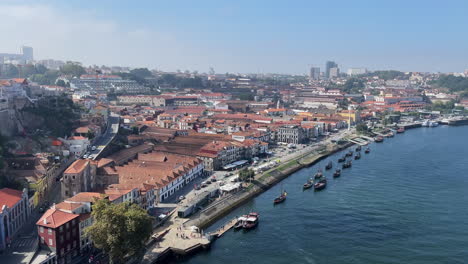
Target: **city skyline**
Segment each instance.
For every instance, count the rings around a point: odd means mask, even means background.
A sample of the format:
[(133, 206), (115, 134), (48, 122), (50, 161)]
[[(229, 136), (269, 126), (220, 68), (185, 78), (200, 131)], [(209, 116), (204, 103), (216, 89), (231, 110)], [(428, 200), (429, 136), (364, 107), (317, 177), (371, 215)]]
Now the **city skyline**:
[[(218, 72), (308, 74), (311, 64), (324, 68), (325, 61), (336, 61), (341, 69), (364, 67), (370, 70), (388, 70), (435, 72), (461, 72), (467, 68), (468, 53), (465, 49), (468, 39), (460, 33), (468, 22), (462, 11), (467, 4), (461, 1), (453, 1), (454, 5), (439, 7), (435, 1), (405, 3), (398, 1), (391, 4), (360, 1), (351, 4), (341, 1), (331, 7), (325, 3), (297, 1), (295, 6), (279, 3), (259, 2), (246, 6), (247, 2), (233, 4), (204, 1), (200, 3), (180, 4), (142, 1), (137, 5), (126, 2), (114, 2), (104, 1), (97, 3), (74, 1), (61, 2), (57, 1), (6, 1), (0, 2), (0, 14), (5, 22), (0, 25), (0, 32), (7, 37), (0, 46), (0, 53), (16, 53), (21, 45), (34, 46), (36, 59), (51, 59), (81, 61), (86, 65), (113, 65), (159, 69), (167, 71), (184, 70), (207, 72), (211, 66)], [(283, 16), (289, 19), (277, 19)]]

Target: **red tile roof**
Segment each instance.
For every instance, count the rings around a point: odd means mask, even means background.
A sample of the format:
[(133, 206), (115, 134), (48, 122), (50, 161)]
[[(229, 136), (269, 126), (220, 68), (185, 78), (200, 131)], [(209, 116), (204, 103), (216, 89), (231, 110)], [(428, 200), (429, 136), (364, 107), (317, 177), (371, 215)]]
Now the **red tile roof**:
[(0, 189), (0, 214), (2, 211), (2, 209), (5, 204), (8, 208), (11, 208), (22, 199), (23, 192), (21, 191), (8, 188), (2, 188), (4, 189)]
[(57, 228), (66, 223), (69, 222), (74, 219), (79, 217), (79, 215), (75, 214), (73, 214), (61, 211), (54, 208), (50, 208), (52, 209), (47, 210), (37, 222), (36, 225), (53, 228)]
[(80, 159), (74, 162), (66, 169), (64, 173), (68, 174), (72, 174), (81, 173), (85, 168), (88, 164), (89, 162), (88, 160)]

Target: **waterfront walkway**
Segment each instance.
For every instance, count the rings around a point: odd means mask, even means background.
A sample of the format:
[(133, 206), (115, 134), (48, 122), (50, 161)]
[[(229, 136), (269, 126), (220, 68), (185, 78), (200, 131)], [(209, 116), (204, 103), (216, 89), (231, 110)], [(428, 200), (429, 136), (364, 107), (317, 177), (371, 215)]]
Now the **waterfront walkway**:
[(209, 246), (210, 241), (201, 231), (194, 229), (190, 226), (186, 226), (185, 223), (188, 220), (179, 218), (174, 214), (168, 221), (164, 228), (157, 229), (158, 232), (153, 237), (159, 237), (159, 239), (155, 239), (154, 243), (149, 247), (145, 254), (141, 263), (153, 263), (163, 254), (168, 253), (168, 251), (173, 251), (176, 253), (181, 255), (188, 254), (192, 251)]

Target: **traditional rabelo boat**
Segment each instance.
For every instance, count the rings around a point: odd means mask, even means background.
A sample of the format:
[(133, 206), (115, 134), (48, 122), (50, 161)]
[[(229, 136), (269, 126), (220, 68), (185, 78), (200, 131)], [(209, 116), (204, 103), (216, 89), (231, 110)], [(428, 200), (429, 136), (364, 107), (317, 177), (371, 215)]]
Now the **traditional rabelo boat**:
[(370, 148), (366, 148), (365, 153), (366, 154), (370, 153)]
[(340, 177), (341, 173), (341, 171), (342, 170), (338, 169), (334, 172), (333, 177), (337, 178), (335, 177)]
[(346, 156), (344, 156), (338, 159), (338, 161), (339, 163), (347, 161), (346, 160)]
[(282, 190), (280, 196), (278, 196), (278, 197), (274, 199), (274, 204), (278, 204), (284, 202), (286, 199), (287, 195), (286, 191)]
[(322, 178), (322, 179), (314, 184), (314, 190), (321, 190), (325, 188), (327, 184), (327, 182), (326, 178)]
[(332, 169), (333, 165), (332, 161), (329, 161), (329, 162), (325, 167), (326, 170), (328, 170)]
[(313, 185), (313, 180), (309, 179), (306, 183), (303, 184), (303, 189), (308, 189), (312, 187)]
[(343, 169), (348, 168), (350, 168), (352, 166), (352, 162), (350, 161), (348, 161), (342, 165), (342, 167)]
[(321, 169), (320, 168), (314, 176), (315, 179), (319, 179), (319, 178), (323, 177), (323, 173)]
[(359, 151), (354, 157), (355, 160), (357, 160), (361, 158), (361, 155)]

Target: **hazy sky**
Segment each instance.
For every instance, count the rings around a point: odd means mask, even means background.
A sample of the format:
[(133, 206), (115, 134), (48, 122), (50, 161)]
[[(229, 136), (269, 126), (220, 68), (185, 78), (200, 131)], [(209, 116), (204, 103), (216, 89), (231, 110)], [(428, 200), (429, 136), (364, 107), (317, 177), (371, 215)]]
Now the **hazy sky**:
[(61, 1), (29, 0), (0, 0), (0, 52), (17, 52), (22, 44), (33, 46), (36, 59), (49, 58), (80, 61), (86, 64), (113, 65), (155, 68), (168, 71), (179, 69), (198, 70), (205, 73), (211, 65), (218, 72), (252, 72), (305, 73), (311, 65), (323, 68), (326, 60), (334, 60), (342, 67), (366, 67), (370, 69), (396, 69), (406, 71), (462, 71), (468, 67), (468, 1), (396, 0), (389, 1), (373, 0), (336, 0), (330, 1), (300, 0), (234, 0), (230, 1), (216, 0), (209, 1), (199, 0), (135, 0), (131, 1), (107, 0), (71, 0)]

